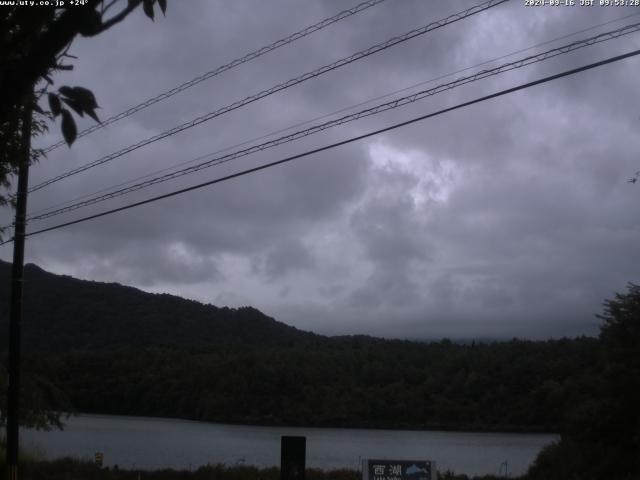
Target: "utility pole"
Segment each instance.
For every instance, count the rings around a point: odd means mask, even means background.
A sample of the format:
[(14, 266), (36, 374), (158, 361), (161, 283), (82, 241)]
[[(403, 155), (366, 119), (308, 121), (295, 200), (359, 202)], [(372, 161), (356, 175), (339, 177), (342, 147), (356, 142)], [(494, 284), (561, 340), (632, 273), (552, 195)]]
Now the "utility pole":
[(29, 164), (30, 160), (33, 95), (31, 91), (25, 98), (21, 129), (21, 135), (22, 147), (20, 152), (15, 220), (13, 260), (11, 284), (9, 344), (9, 362), (8, 371), (6, 457), (8, 469), (8, 480), (18, 480), (19, 424), (20, 368), (20, 327), (22, 316), (24, 257)]

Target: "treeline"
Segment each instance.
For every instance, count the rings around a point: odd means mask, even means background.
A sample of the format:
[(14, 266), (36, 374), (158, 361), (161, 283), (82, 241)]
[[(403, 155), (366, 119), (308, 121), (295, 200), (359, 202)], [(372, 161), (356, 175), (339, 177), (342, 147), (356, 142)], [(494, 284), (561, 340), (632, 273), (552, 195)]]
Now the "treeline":
[(430, 428), (496, 430), (558, 431), (563, 419), (596, 378), (599, 351), (597, 341), (591, 338), (540, 342), (514, 341), (500, 343), (460, 345), (447, 341), (427, 344), (353, 337), (285, 347), (249, 347), (240, 344), (199, 349), (168, 348), (129, 348), (116, 351), (62, 353), (32, 356), (27, 359), (28, 369), (55, 382), (68, 397), (70, 406), (81, 412), (174, 417), (219, 422), (255, 424), (395, 428)]

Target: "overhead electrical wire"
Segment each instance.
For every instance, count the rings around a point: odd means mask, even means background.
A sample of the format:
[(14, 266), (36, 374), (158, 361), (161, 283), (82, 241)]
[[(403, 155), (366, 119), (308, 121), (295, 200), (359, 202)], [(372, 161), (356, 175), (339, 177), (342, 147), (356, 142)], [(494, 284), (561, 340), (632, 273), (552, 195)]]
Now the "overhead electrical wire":
[[(168, 193), (74, 220), (27, 233), (26, 237), (52, 231), (140, 206), (223, 182), (282, 164), (317, 153), (328, 150), (415, 123), (452, 111), (538, 85), (581, 72), (639, 55), (640, 48), (631, 52), (606, 59), (529, 82), (469, 101), (428, 114), (424, 115), (377, 130), (328, 145), (298, 154), (222, 177)], [(8, 239), (0, 244), (3, 245), (12, 241), (14, 239)]]
[(212, 155), (216, 155), (293, 129), (317, 121), (322, 120), (353, 109), (427, 84), (485, 65), (543, 46), (589, 31), (639, 15), (640, 13), (634, 13), (619, 18), (598, 24), (564, 35), (518, 50), (436, 77), (381, 95), (366, 100), (317, 117), (300, 122), (241, 142), (168, 167), (153, 171), (107, 187), (63, 201), (48, 207), (41, 208), (31, 212), (32, 218), (40, 213), (52, 210), (104, 192), (128, 185), (140, 180), (169, 171), (182, 166), (195, 163)]
[(464, 77), (424, 90), (348, 115), (256, 145), (179, 170), (101, 195), (97, 196), (60, 208), (51, 210), (37, 215), (33, 214), (27, 217), (27, 221), (41, 220), (66, 213), (130, 193), (217, 165), (231, 161), (235, 159), (293, 141), (345, 123), (400, 107), (472, 82), (544, 61), (589, 46), (617, 38), (629, 34), (640, 31), (640, 23), (629, 25), (582, 40), (576, 41), (569, 44), (511, 62)]
[[(244, 55), (214, 69), (198, 76), (182, 84), (145, 101), (79, 132), (76, 138), (82, 137), (134, 114), (154, 104), (167, 99), (187, 89), (222, 73), (300, 39), (325, 28), (339, 21), (361, 12), (387, 0), (368, 0), (348, 9), (342, 11), (313, 25), (307, 27), (265, 46)], [(65, 144), (64, 139), (43, 149), (45, 154)]]
[(434, 30), (495, 7), (511, 0), (489, 0), (447, 17), (375, 45), (312, 71), (296, 77), (221, 108), (191, 120), (157, 135), (148, 138), (86, 164), (44, 181), (30, 188), (29, 193), (39, 190), (49, 185), (115, 159), (149, 144), (176, 134), (268, 96), (356, 61)]

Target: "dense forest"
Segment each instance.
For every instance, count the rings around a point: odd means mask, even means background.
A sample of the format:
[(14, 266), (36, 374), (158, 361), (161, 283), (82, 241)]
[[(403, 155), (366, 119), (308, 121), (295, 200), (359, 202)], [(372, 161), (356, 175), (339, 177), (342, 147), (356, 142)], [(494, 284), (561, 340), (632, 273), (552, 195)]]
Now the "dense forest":
[[(530, 479), (603, 478), (604, 472), (619, 472), (614, 478), (633, 478), (640, 470), (640, 323), (640, 287), (630, 284), (628, 292), (606, 302), (600, 337), (538, 341), (474, 342), (461, 344), (445, 340), (427, 343), (379, 339), (365, 336), (327, 337), (297, 330), (275, 320), (250, 307), (235, 309), (214, 307), (168, 295), (156, 295), (115, 284), (82, 281), (48, 273), (30, 264), (26, 270), (26, 309), (24, 323), (24, 387), (25, 421), (33, 425), (56, 424), (62, 411), (161, 416), (234, 423), (422, 429), (426, 428), (562, 432), (561, 441), (544, 450), (530, 471)], [(0, 274), (5, 278), (0, 289), (0, 334), (7, 331), (8, 264), (0, 262)], [(6, 348), (0, 344), (0, 391), (4, 394)]]
[(534, 342), (515, 341), (488, 345), (459, 345), (446, 341), (428, 344), (378, 340), (356, 337), (300, 346), (274, 347), (218, 346), (200, 349), (139, 347), (93, 353), (84, 351), (29, 356), (29, 369), (55, 380), (76, 410), (88, 412), (176, 417), (223, 422), (260, 424), (501, 430), (558, 431), (561, 420), (588, 387), (596, 366), (597, 348), (593, 339)]

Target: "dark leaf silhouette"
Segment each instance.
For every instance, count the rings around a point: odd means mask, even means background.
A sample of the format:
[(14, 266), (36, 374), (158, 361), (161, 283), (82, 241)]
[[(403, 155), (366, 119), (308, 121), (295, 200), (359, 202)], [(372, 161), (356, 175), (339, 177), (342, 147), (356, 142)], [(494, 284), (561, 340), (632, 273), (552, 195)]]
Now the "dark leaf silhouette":
[(61, 103), (59, 98), (57, 94), (52, 93), (48, 93), (48, 100), (51, 112), (54, 116), (55, 117), (61, 114)]
[(158, 0), (158, 3), (160, 7), (163, 14), (164, 15), (166, 15), (167, 1), (165, 0)]
[[(72, 87), (72, 97), (75, 104), (81, 108), (82, 112), (86, 113), (97, 122), (101, 122), (100, 121), (95, 112), (95, 108), (99, 108), (94, 95), (91, 91), (85, 88), (81, 87)], [(82, 113), (79, 114), (82, 116)]]
[(145, 15), (146, 15), (152, 20), (154, 20), (153, 0), (144, 0), (143, 3), (143, 8)]
[(65, 141), (70, 147), (75, 140), (77, 136), (77, 128), (74, 120), (70, 112), (66, 109), (62, 109), (61, 113), (62, 115), (62, 131)]
[(63, 95), (68, 97), (72, 97), (73, 95), (73, 88), (68, 86), (61, 86), (59, 89), (59, 93)]
[(78, 114), (82, 117), (84, 116), (84, 111), (81, 105), (75, 99), (62, 97), (62, 99), (64, 103), (68, 105), (70, 107)]
[(96, 10), (91, 8), (87, 9), (83, 9), (84, 15), (81, 22), (78, 25), (78, 32), (84, 36), (88, 36), (95, 35), (99, 30), (102, 25), (102, 17), (100, 13)]
[(94, 109), (99, 108), (93, 92), (86, 88), (77, 86), (76, 87), (62, 86), (59, 90), (62, 95), (63, 95), (62, 100), (77, 113), (82, 117), (85, 113), (87, 114), (96, 121), (100, 123), (100, 121)]
[(89, 110), (86, 111), (86, 112), (90, 117), (96, 121), (96, 122), (101, 123), (97, 115), (93, 109)]
[(83, 87), (76, 86), (71, 89), (72, 91), (69, 96), (75, 100), (80, 103), (84, 110), (86, 111), (94, 109), (98, 107), (94, 94), (90, 90)]

